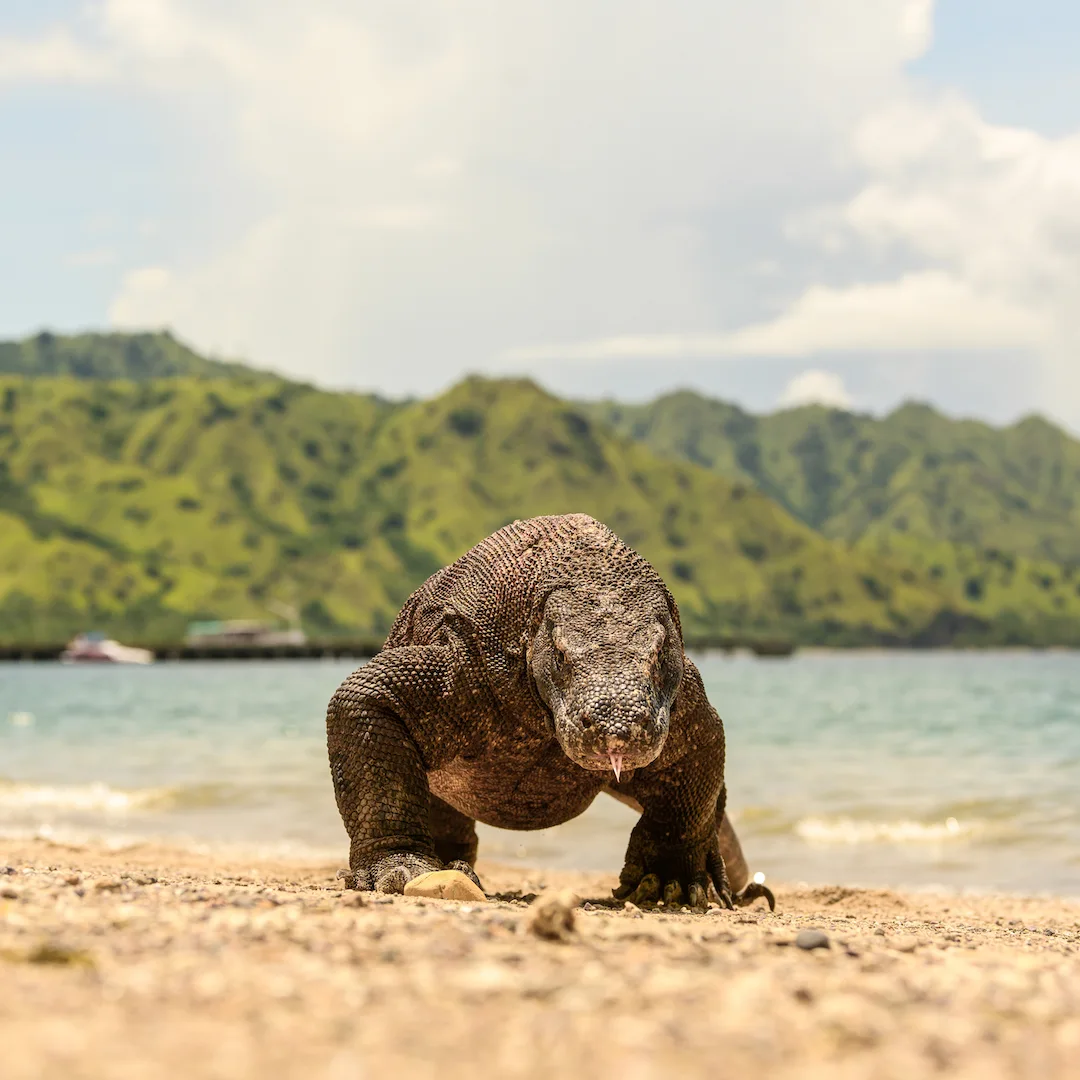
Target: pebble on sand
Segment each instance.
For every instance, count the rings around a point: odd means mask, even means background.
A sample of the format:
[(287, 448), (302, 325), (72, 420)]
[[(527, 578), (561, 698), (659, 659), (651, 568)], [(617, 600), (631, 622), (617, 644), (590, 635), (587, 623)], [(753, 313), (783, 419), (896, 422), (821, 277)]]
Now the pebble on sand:
[(799, 932), (795, 939), (795, 945), (799, 948), (805, 950), (811, 950), (821, 948), (831, 948), (830, 940), (827, 934), (823, 931), (816, 929), (806, 929)]
[(481, 902), (487, 900), (480, 888), (464, 874), (455, 870), (441, 870), (421, 875), (408, 882), (404, 888), (404, 895), (425, 897), (449, 900)]
[(539, 896), (530, 907), (527, 922), (528, 930), (537, 936), (550, 940), (567, 941), (573, 937), (575, 916), (573, 910), (581, 904), (581, 898), (571, 890), (552, 890)]

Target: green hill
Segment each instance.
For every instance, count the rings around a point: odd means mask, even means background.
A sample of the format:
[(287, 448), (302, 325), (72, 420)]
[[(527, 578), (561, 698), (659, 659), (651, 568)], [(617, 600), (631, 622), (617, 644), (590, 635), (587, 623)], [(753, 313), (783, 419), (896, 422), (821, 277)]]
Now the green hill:
[(268, 603), (285, 602), (300, 608), (308, 631), (318, 635), (384, 632), (410, 589), (484, 535), (518, 516), (584, 510), (606, 521), (655, 562), (677, 593), (689, 634), (790, 635), (804, 641), (902, 640), (971, 625), (972, 604), (925, 572), (824, 539), (746, 483), (736, 483), (698, 466), (661, 459), (527, 382), (468, 380), (437, 399), (395, 407), (370, 396), (327, 393), (285, 382), (179, 379), (140, 382), (8, 377), (0, 378), (0, 639), (54, 640), (82, 627), (97, 626), (131, 638), (174, 640), (193, 617), (266, 615)]
[(753, 484), (821, 533), (847, 542), (860, 551), (901, 561), (964, 597), (980, 617), (995, 621), (999, 640), (1018, 642), (1032, 640), (1027, 625), (1042, 624), (1037, 639), (1074, 640), (1076, 598), (1080, 590), (1080, 443), (1042, 419), (1032, 417), (1004, 429), (946, 418), (926, 405), (910, 403), (881, 419), (813, 405), (761, 417), (691, 392), (679, 392), (638, 407), (603, 401), (582, 406), (589, 414), (670, 459), (692, 461), (725, 476)]
[(0, 374), (47, 375), (69, 375), (77, 378), (142, 380), (182, 376), (264, 379), (274, 377), (242, 365), (204, 358), (164, 331), (125, 334), (117, 333), (90, 333), (78, 335), (57, 335), (47, 332), (19, 341), (0, 341)]
[[(827, 643), (1080, 642), (1080, 575), (1041, 553), (1065, 551), (1074, 539), (1062, 524), (1065, 481), (1032, 459), (1059, 453), (1054, 428), (1022, 426), (1029, 483), (1017, 479), (1046, 535), (1023, 554), (1003, 543), (994, 549), (935, 534), (939, 520), (951, 522), (948, 506), (920, 516), (912, 509), (904, 529), (884, 510), (855, 528), (875, 475), (890, 492), (916, 460), (914, 451), (890, 472), (870, 460), (894, 461), (896, 443), (911, 435), (902, 422), (883, 435), (870, 419), (807, 409), (760, 419), (694, 395), (660, 399), (654, 414), (611, 406), (580, 407), (559, 400), (526, 381), (467, 380), (434, 400), (394, 404), (368, 395), (329, 392), (201, 359), (163, 334), (63, 340), (69, 374), (0, 374), (0, 642), (51, 641), (92, 626), (137, 640), (177, 640), (190, 619), (268, 615), (281, 602), (300, 609), (308, 633), (322, 637), (384, 633), (406, 595), (430, 573), (510, 519), (579, 510), (603, 519), (656, 564), (676, 593), (690, 637), (755, 636)], [(163, 350), (157, 377), (104, 378), (134, 340)], [(964, 493), (960, 457), (934, 466), (948, 479), (945, 501)], [(1023, 533), (1026, 517), (1019, 509), (998, 528)], [(99, 362), (72, 344), (85, 339), (102, 345)], [(915, 409), (909, 425), (950, 422)], [(847, 450), (845, 424), (863, 432)], [(815, 467), (805, 446), (825, 443)], [(150, 370), (129, 359), (128, 376)], [(991, 444), (997, 432), (973, 424)], [(696, 413), (671, 407), (681, 397)], [(954, 439), (953, 456), (970, 452)]]
[(696, 462), (731, 478), (749, 480), (821, 533), (852, 542), (894, 534), (1003, 552), (1066, 564), (1080, 562), (1080, 443), (1042, 419), (1033, 417), (1001, 430), (979, 422), (951, 420), (925, 405), (910, 403), (881, 419), (813, 405), (762, 416), (689, 392), (679, 392), (638, 407), (606, 402), (582, 406), (588, 413), (664, 456)]

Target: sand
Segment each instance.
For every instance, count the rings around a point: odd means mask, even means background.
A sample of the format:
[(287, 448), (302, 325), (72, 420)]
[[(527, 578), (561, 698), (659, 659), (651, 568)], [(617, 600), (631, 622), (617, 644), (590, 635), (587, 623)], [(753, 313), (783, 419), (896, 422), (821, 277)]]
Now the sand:
[[(0, 1076), (5, 1080), (95, 1077), (275, 1078), (446, 1077), (683, 1077), (796, 1078), (1029, 1077), (1049, 1080), (1080, 1075), (1080, 904), (1055, 899), (918, 894), (836, 887), (779, 887), (776, 915), (761, 906), (733, 912), (632, 912), (608, 901), (610, 878), (480, 865), (485, 886), (503, 899), (479, 904), (342, 892), (335, 865), (228, 858), (145, 844), (120, 851), (30, 842), (0, 842)], [(588, 902), (576, 910), (568, 941), (543, 940), (529, 930), (529, 903), (512, 895), (572, 887)], [(804, 929), (823, 930), (829, 947), (806, 950), (794, 943)]]

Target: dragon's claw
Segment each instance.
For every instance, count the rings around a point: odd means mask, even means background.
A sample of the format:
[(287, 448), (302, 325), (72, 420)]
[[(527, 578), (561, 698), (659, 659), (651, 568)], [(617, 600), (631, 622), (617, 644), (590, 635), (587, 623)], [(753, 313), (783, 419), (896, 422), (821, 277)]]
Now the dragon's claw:
[(752, 881), (746, 885), (742, 891), (732, 897), (734, 904), (739, 907), (748, 906), (757, 899), (763, 898), (767, 901), (770, 911), (775, 911), (775, 897), (771, 890), (762, 883)]
[(370, 890), (386, 893), (402, 893), (409, 881), (426, 873), (447, 869), (459, 871), (471, 879), (478, 887), (482, 887), (474, 869), (468, 862), (457, 860), (444, 864), (434, 857), (410, 852), (390, 852), (381, 854), (366, 865), (351, 870), (351, 887), (360, 890)]
[(619, 886), (613, 890), (613, 897), (639, 905), (662, 901), (665, 908), (671, 909), (686, 905), (696, 911), (705, 912), (711, 904), (719, 904), (730, 909), (734, 907), (734, 901), (727, 885), (726, 877), (721, 873), (718, 878), (712, 871), (700, 871), (687, 877), (677, 874), (666, 876), (653, 872), (644, 872), (641, 867), (628, 865), (622, 872)]

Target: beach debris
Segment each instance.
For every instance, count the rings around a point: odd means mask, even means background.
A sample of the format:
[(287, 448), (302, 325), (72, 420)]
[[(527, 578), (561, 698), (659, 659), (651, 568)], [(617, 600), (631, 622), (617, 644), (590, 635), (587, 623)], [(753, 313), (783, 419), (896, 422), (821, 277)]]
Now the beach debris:
[(55, 941), (43, 941), (32, 949), (26, 955), (26, 961), (33, 964), (63, 966), (94, 967), (93, 960), (89, 954), (82, 950), (76, 949)]
[(795, 939), (795, 944), (798, 948), (809, 951), (815, 949), (831, 947), (829, 936), (823, 931), (819, 929), (806, 929), (799, 932)]
[(533, 934), (546, 940), (569, 941), (574, 936), (575, 920), (574, 909), (581, 905), (581, 898), (571, 890), (551, 890), (540, 895), (530, 906), (526, 924), (529, 931)]
[(421, 875), (408, 882), (404, 888), (404, 895), (434, 898), (448, 900), (483, 902), (487, 899), (481, 889), (468, 877), (462, 872), (454, 870), (441, 870)]

